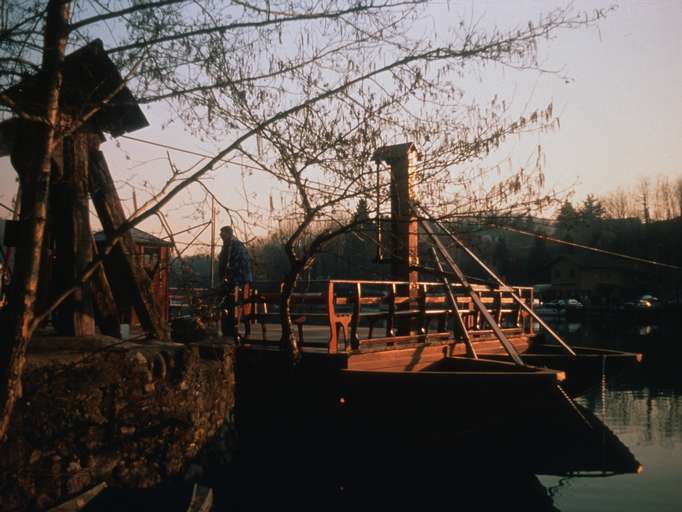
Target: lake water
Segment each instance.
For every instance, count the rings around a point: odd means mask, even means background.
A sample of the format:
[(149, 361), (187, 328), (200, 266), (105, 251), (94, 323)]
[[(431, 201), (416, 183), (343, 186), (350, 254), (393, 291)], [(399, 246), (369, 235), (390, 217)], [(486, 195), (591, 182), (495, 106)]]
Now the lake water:
[(643, 466), (642, 473), (604, 477), (538, 477), (557, 509), (563, 512), (580, 511), (639, 511), (676, 512), (682, 510), (682, 339), (678, 317), (654, 324), (631, 324), (625, 327), (616, 320), (594, 320), (587, 322), (558, 324), (560, 332), (575, 345), (595, 346), (641, 352), (645, 359), (637, 368), (622, 375), (577, 401), (595, 413), (621, 440)]

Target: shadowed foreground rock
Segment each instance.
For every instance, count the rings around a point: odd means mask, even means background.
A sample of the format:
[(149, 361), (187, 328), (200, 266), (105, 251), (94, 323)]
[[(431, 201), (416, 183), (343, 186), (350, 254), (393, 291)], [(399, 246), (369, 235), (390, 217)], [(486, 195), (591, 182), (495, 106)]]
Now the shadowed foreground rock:
[(99, 336), (91, 338), (44, 338), (34, 340), (23, 382), (24, 394), (15, 411), (8, 440), (0, 449), (0, 502), (4, 511), (32, 508), (43, 509), (73, 496), (102, 481), (117, 487), (150, 487), (181, 473), (225, 426), (234, 403), (233, 354), (232, 347), (220, 344), (193, 344), (150, 343), (138, 344)]

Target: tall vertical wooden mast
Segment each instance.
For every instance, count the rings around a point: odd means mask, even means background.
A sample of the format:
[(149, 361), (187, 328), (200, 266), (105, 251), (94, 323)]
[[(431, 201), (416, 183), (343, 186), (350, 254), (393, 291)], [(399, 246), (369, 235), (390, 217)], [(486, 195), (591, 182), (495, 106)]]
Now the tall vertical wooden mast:
[(216, 274), (215, 270), (216, 266), (215, 258), (216, 226), (216, 216), (215, 199), (216, 198), (212, 197), (211, 206), (211, 231), (210, 264), (210, 286), (212, 289), (217, 285), (215, 284), (216, 278)]
[[(376, 163), (386, 162), (390, 166), (391, 172), (390, 186), (391, 208), (391, 226), (389, 248), (389, 255), (392, 279), (407, 282), (407, 290), (395, 290), (402, 295), (408, 295), (412, 300), (399, 306), (409, 310), (418, 296), (418, 281), (419, 277), (417, 267), (419, 263), (418, 228), (418, 222), (411, 205), (414, 191), (414, 165), (419, 156), (414, 144), (410, 142), (378, 148), (375, 152), (373, 158)], [(407, 316), (405, 321), (399, 321), (396, 326), (398, 335), (412, 335), (417, 334), (418, 327), (416, 321), (410, 321)]]
[(380, 147), (375, 151), (373, 159), (377, 163), (385, 162), (390, 166), (391, 172), (390, 188), (391, 206), (391, 228), (389, 245), (390, 249), (391, 275), (394, 280), (409, 281), (411, 295), (413, 290), (416, 297), (416, 284), (418, 280), (418, 272), (415, 268), (418, 264), (418, 223), (411, 206), (414, 183), (414, 165), (419, 156), (413, 142)]

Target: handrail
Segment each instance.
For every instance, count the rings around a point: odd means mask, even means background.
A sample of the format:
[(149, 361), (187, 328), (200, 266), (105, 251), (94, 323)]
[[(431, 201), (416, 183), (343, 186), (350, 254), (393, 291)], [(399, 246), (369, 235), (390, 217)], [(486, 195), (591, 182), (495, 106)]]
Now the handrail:
[[(332, 353), (357, 350), (379, 343), (392, 344), (405, 342), (408, 336), (398, 336), (394, 329), (399, 318), (414, 317), (419, 331), (414, 337), (414, 342), (423, 343), (431, 339), (442, 339), (443, 334), (450, 331), (447, 327), (448, 323), (455, 315), (460, 314), (472, 336), (485, 331), (484, 320), (473, 306), (467, 289), (460, 284), (426, 281), (416, 283), (421, 293), (419, 297), (410, 299), (408, 294), (395, 293), (399, 286), (409, 284), (404, 281), (332, 279), (307, 282), (321, 285), (301, 294), (294, 292), (292, 297), (296, 307), (306, 304), (319, 307), (318, 312), (293, 311), (299, 318), (298, 328), (301, 339), (303, 338), (303, 326), (314, 318), (324, 314), (330, 331), (326, 349)], [(532, 287), (508, 287), (496, 289), (485, 286), (476, 286), (478, 295), (498, 319), (504, 318), (506, 325), (530, 334), (521, 311), (513, 309), (510, 293), (522, 295), (524, 302), (532, 293)], [(250, 303), (263, 305), (250, 308), (251, 314), (245, 321), (260, 323), (265, 338), (268, 304), (277, 303), (278, 291), (262, 292), (258, 283), (254, 283), (251, 289)], [(432, 334), (426, 335), (433, 320), (438, 322)], [(339, 328), (343, 332), (345, 344), (339, 346)], [(381, 332), (374, 336), (377, 322), (381, 322)], [(397, 306), (406, 301), (410, 304), (404, 310)], [(370, 331), (362, 331), (364, 338), (360, 337), (360, 326)], [(456, 306), (453, 310), (450, 293)], [(375, 290), (378, 285), (385, 290)], [(375, 288), (366, 291), (365, 287)]]
[[(337, 279), (320, 279), (318, 280), (312, 280), (304, 282), (307, 285), (314, 284), (325, 285), (330, 282), (334, 284), (348, 284), (353, 285), (357, 283), (372, 285), (410, 285), (409, 281), (383, 280), (373, 280)], [(436, 281), (419, 281), (416, 285), (429, 285), (442, 286), (442, 282)], [(252, 284), (256, 286), (264, 284), (280, 285), (281, 281), (256, 281)], [(481, 289), (499, 289), (497, 288), (493, 288), (489, 285), (472, 283), (472, 286)], [(515, 286), (517, 285), (508, 287), (515, 289), (525, 289), (530, 290), (533, 288), (529, 286)], [(452, 286), (457, 287), (461, 287), (461, 283), (452, 283)]]

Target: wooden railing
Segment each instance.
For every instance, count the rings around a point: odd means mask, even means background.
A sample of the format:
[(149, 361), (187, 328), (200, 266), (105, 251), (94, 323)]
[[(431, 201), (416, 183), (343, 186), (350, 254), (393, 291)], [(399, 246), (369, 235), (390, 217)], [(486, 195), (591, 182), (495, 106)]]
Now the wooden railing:
[[(294, 292), (291, 299), (292, 321), (297, 327), (300, 345), (310, 344), (305, 339), (306, 326), (325, 324), (328, 328), (327, 351), (332, 352), (355, 351), (379, 345), (389, 347), (412, 343), (422, 343), (458, 339), (458, 334), (453, 310), (444, 283), (420, 282), (412, 284), (400, 281), (342, 280), (307, 282), (304, 288)], [(498, 325), (512, 334), (532, 334), (533, 324), (526, 313), (511, 296), (512, 291), (523, 298), (526, 304), (532, 304), (533, 292), (531, 287), (513, 287), (497, 289), (484, 285), (472, 285), (483, 304), (490, 312)], [(269, 323), (280, 323), (281, 294), (278, 287), (265, 292), (259, 283), (254, 283), (249, 297), (244, 299), (245, 303), (241, 317), (247, 339), (251, 339), (252, 325), (260, 324), (263, 341), (267, 341)], [(474, 340), (491, 336), (492, 331), (462, 285), (450, 285), (458, 308), (470, 337)]]

